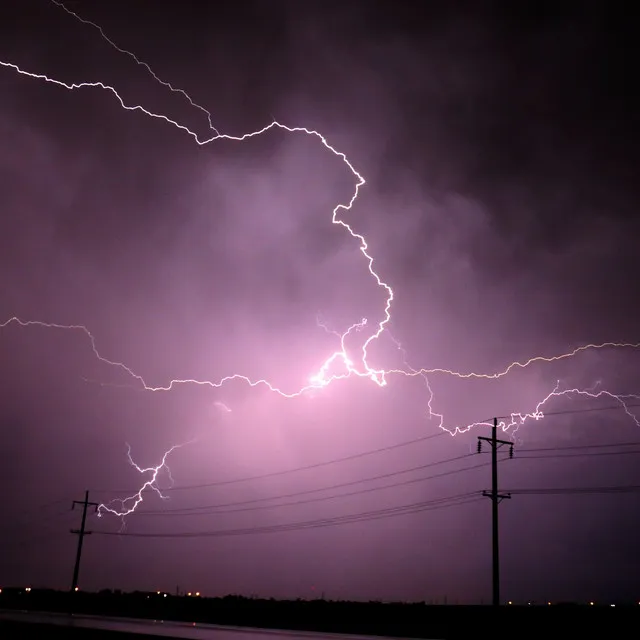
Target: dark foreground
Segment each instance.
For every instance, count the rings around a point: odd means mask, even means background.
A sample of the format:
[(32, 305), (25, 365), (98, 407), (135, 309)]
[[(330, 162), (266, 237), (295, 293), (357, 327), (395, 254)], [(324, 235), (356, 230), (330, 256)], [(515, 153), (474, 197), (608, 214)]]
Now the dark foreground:
[(51, 640), (56, 637), (62, 637), (74, 640), (150, 640), (151, 636), (147, 635), (121, 634), (123, 633), (113, 631), (78, 629), (79, 628), (64, 629), (62, 634), (60, 628), (43, 624), (35, 624), (0, 621), (0, 637), (3, 640), (22, 640), (26, 637), (39, 640)]
[[(338, 602), (319, 600), (278, 601), (231, 597), (212, 599), (193, 597), (179, 597), (162, 594), (77, 593), (69, 594), (65, 592), (12, 590), (0, 593), (0, 609), (43, 611), (165, 620), (170, 620), (267, 629), (282, 629), (328, 633), (389, 636), (393, 637), (458, 639), (485, 636), (500, 638), (555, 636), (563, 630), (570, 630), (573, 638), (602, 636), (616, 638), (637, 637), (640, 608), (638, 604), (618, 607), (577, 605), (504, 606), (496, 610), (490, 607), (474, 606), (439, 606), (435, 605)], [(0, 622), (0, 639), (9, 640), (25, 636), (47, 638), (58, 636), (63, 629), (38, 624)], [(112, 640), (151, 637), (110, 631), (64, 628), (64, 637), (92, 640)]]

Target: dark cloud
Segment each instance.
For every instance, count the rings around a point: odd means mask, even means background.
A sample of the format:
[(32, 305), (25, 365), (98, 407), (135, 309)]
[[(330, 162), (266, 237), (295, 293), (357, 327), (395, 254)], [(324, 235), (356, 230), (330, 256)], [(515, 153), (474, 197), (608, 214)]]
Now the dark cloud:
[[(216, 3), (68, 3), (156, 72), (210, 110), (214, 128), (235, 137), (277, 121), (319, 131), (367, 180), (346, 221), (366, 237), (376, 269), (396, 292), (389, 331), (369, 347), (374, 366), (498, 372), (514, 361), (563, 353), (587, 343), (637, 341), (635, 152), (638, 135), (630, 20), (617, 7), (591, 3), (455, 3), (428, 8), (422, 3)], [(266, 379), (288, 393), (299, 389), (338, 345), (335, 335), (366, 316), (370, 328), (383, 317), (385, 292), (376, 286), (355, 240), (330, 222), (332, 209), (352, 196), (357, 177), (315, 137), (276, 129), (242, 142), (220, 140), (204, 145), (164, 120), (122, 109), (113, 95), (99, 88), (68, 90), (0, 68), (0, 303), (5, 317), (86, 326), (103, 358), (128, 366), (150, 386), (167, 386), (172, 379), (218, 380), (235, 373)], [(488, 466), (340, 498), (335, 495), (478, 464), (475, 458), (356, 484), (349, 483), (467, 454), (484, 428), (339, 463), (237, 484), (210, 486), (214, 482), (301, 467), (438, 433), (438, 417), (429, 418), (429, 389), (422, 378), (391, 375), (382, 390), (365, 378), (341, 381), (292, 401), (238, 379), (217, 388), (184, 384), (168, 392), (149, 392), (121, 367), (98, 361), (85, 331), (13, 325), (0, 330), (3, 445), (0, 466), (5, 498), (1, 582), (68, 586), (75, 541), (67, 532), (78, 517), (66, 507), (87, 488), (101, 501), (135, 492), (142, 478), (127, 462), (127, 443), (140, 466), (156, 465), (173, 444), (186, 444), (168, 458), (175, 487), (168, 502), (146, 493), (143, 508), (163, 515), (135, 515), (127, 520), (127, 533), (214, 532), (337, 517), (488, 489)], [(314, 589), (335, 598), (487, 600), (489, 581), (489, 503), (479, 503), (327, 528), (187, 540), (94, 536), (86, 545), (81, 582), (89, 588), (191, 589), (213, 594), (232, 592), (280, 597), (309, 597)], [(637, 495), (517, 496), (503, 507), (504, 593), (513, 599), (635, 598), (637, 568), (630, 553)], [(140, 104), (208, 139), (207, 115), (59, 7), (36, 0), (3, 6), (0, 60), (67, 82), (100, 81), (116, 87), (127, 105)], [(495, 381), (431, 374), (432, 410), (444, 414), (448, 427), (531, 410), (556, 387), (636, 393), (639, 361), (633, 349), (583, 351), (570, 360), (532, 365)], [(510, 489), (638, 484), (633, 454), (515, 460), (501, 464), (501, 483)], [(638, 427), (623, 411), (557, 414), (519, 428), (516, 439), (521, 449), (635, 441)], [(549, 413), (616, 404), (574, 396), (549, 401)], [(169, 510), (232, 503), (225, 512), (194, 516)], [(94, 530), (118, 531), (119, 518), (91, 519)], [(250, 501), (294, 493), (290, 507)], [(347, 343), (356, 359), (365, 333), (355, 332)], [(347, 483), (323, 493), (299, 493)]]

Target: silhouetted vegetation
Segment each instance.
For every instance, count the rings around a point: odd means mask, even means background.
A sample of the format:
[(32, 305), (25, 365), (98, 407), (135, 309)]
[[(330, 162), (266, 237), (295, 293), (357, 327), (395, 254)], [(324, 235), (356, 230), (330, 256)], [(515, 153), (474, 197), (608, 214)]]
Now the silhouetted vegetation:
[[(563, 629), (571, 629), (572, 637), (592, 637), (596, 632), (608, 637), (624, 638), (626, 634), (637, 633), (637, 623), (640, 619), (640, 606), (636, 603), (618, 607), (563, 604), (532, 606), (504, 606), (497, 610), (487, 606), (430, 605), (423, 603), (394, 603), (331, 601), (319, 599), (287, 601), (230, 596), (219, 598), (174, 595), (162, 593), (103, 591), (96, 593), (82, 592), (72, 593), (49, 590), (4, 589), (0, 595), (0, 608), (126, 617), (216, 624), (233, 626), (422, 638), (472, 638), (476, 636), (501, 637), (528, 637), (537, 633), (555, 636)], [(81, 637), (94, 638), (91, 631)]]

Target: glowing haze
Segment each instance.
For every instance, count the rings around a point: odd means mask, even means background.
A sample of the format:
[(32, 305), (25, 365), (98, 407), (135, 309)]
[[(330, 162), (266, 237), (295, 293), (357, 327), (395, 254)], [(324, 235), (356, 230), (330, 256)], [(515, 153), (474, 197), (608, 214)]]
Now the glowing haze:
[[(448, 379), (467, 385), (486, 385), (514, 377), (517, 385), (527, 384), (518, 377), (532, 369), (545, 380), (532, 383), (529, 390), (503, 411), (494, 405), (500, 428), (518, 443), (527, 430), (520, 428), (528, 422), (540, 422), (558, 399), (599, 401), (601, 406), (620, 407), (629, 424), (640, 426), (633, 408), (640, 397), (626, 388), (610, 388), (598, 371), (588, 379), (587, 358), (602, 355), (630, 357), (640, 348), (640, 343), (618, 340), (615, 334), (602, 341), (588, 342), (554, 350), (544, 349), (514, 359), (496, 360), (491, 368), (467, 369), (424, 363), (422, 354), (415, 356), (409, 340), (396, 340), (394, 320), (396, 304), (417, 291), (404, 293), (401, 277), (392, 288), (384, 274), (388, 258), (382, 264), (366, 233), (356, 229), (366, 228), (366, 190), (373, 181), (328, 133), (321, 132), (315, 125), (282, 123), (279, 119), (238, 134), (225, 133), (217, 121), (214, 109), (206, 108), (188, 92), (165, 80), (161, 72), (108, 34), (103, 26), (53, 0), (65, 19), (108, 46), (113, 56), (120, 56), (134, 63), (160, 91), (170, 94), (208, 122), (204, 134), (185, 122), (192, 115), (177, 117), (137, 99), (131, 87), (124, 91), (115, 84), (98, 76), (71, 80), (61, 79), (56, 71), (42, 71), (36, 65), (0, 58), (3, 73), (19, 76), (19, 83), (44, 83), (50, 92), (67, 91), (77, 95), (92, 92), (108, 103), (104, 109), (121, 108), (132, 118), (142, 116), (174, 129), (193, 145), (199, 148), (231, 143), (241, 146), (276, 135), (294, 138), (304, 137), (339, 162), (351, 186), (341, 185), (341, 196), (325, 211), (332, 225), (346, 236), (345, 255), (352, 265), (354, 255), (358, 257), (369, 283), (359, 284), (367, 316), (356, 315), (343, 322), (353, 311), (323, 309), (311, 328), (319, 334), (318, 344), (296, 338), (294, 352), (306, 363), (314, 363), (307, 372), (297, 365), (286, 375), (281, 375), (282, 363), (272, 357), (274, 371), (269, 371), (269, 361), (254, 374), (250, 367), (252, 358), (228, 356), (230, 370), (216, 378), (180, 374), (175, 377), (165, 365), (163, 375), (154, 374), (155, 382), (140, 370), (140, 364), (131, 364), (127, 351), (115, 354), (103, 342), (100, 331), (89, 325), (46, 317), (28, 317), (16, 312), (2, 320), (0, 328), (5, 331), (67, 333), (88, 344), (97, 363), (107, 367), (83, 376), (85, 388), (126, 392), (181, 393), (184, 388), (205, 388), (211, 395), (215, 421), (231, 417), (247, 400), (233, 401), (239, 384), (258, 394), (261, 389), (290, 402), (312, 404), (336, 386), (344, 387), (345, 396), (362, 393), (358, 380), (369, 384), (383, 394), (396, 380), (415, 379), (424, 385), (422, 408), (426, 426), (457, 437), (493, 423), (491, 413), (467, 421), (465, 415), (447, 416), (436, 388)], [(169, 465), (208, 437), (188, 431), (185, 437), (168, 445), (153, 464), (142, 465), (131, 446), (127, 450), (128, 465), (142, 477), (138, 489), (101, 502), (97, 515), (130, 516), (144, 503), (145, 496), (155, 494), (165, 501), (171, 489), (179, 489), (180, 477), (169, 472)], [(442, 325), (431, 328), (428, 308), (421, 317), (428, 331), (442, 331)], [(571, 380), (572, 366), (578, 369), (581, 387)], [(334, 283), (338, 289), (346, 285), (337, 278), (323, 283), (323, 288)], [(220, 334), (212, 329), (212, 354)], [(105, 379), (107, 369), (118, 376), (111, 380)], [(219, 164), (213, 171), (223, 175), (226, 169)], [(251, 321), (258, 325), (262, 319), (258, 315)], [(263, 162), (269, 162), (269, 153), (263, 153)], [(219, 306), (226, 306), (222, 295)], [(548, 376), (543, 368), (552, 367)]]

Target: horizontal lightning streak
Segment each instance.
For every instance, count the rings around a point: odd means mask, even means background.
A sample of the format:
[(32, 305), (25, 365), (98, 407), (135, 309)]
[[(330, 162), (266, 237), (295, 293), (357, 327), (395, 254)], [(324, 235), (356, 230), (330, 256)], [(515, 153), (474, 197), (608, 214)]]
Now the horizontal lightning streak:
[[(505, 368), (493, 373), (461, 372), (443, 368), (421, 369), (410, 375), (431, 374), (439, 373), (465, 379), (473, 378), (480, 379), (497, 379), (506, 376), (514, 369), (518, 368), (523, 369), (532, 364), (540, 362), (550, 363), (574, 357), (581, 352), (589, 350), (597, 350), (607, 348), (623, 348), (640, 349), (640, 343), (620, 342), (605, 342), (583, 345), (578, 347), (570, 351), (554, 356), (538, 356), (532, 357), (524, 361), (514, 361)], [(401, 370), (391, 370), (386, 373), (395, 373), (407, 375), (407, 373)]]

